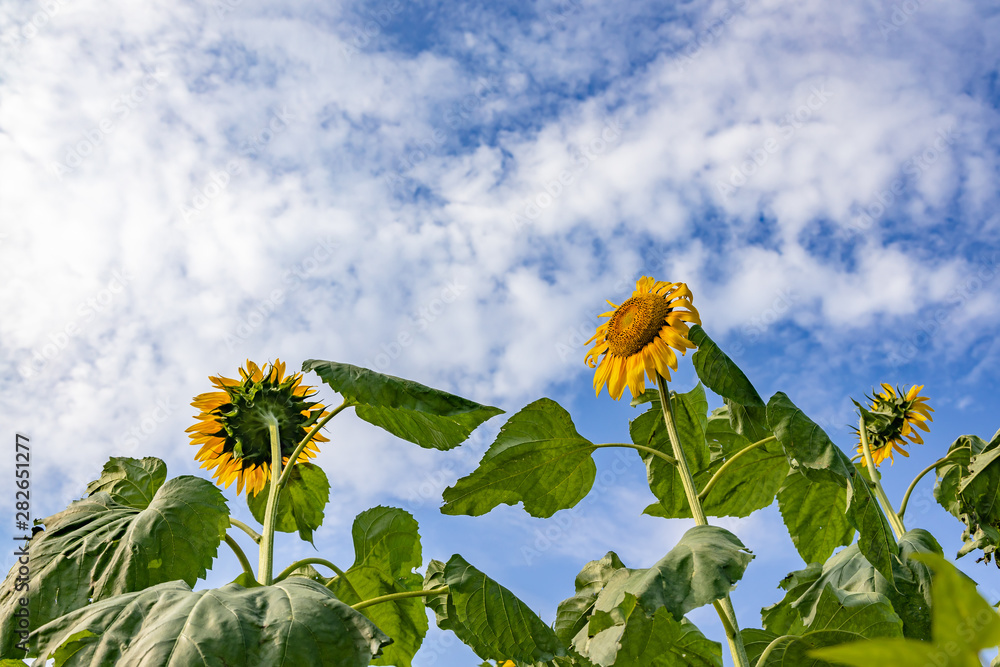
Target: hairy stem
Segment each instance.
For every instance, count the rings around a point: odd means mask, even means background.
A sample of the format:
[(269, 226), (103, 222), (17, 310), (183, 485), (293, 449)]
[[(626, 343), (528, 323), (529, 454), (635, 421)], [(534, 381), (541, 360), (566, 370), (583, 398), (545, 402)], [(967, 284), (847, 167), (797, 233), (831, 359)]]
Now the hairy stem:
[(224, 538), (225, 542), (232, 550), (235, 554), (244, 572), (251, 578), (255, 578), (251, 565), (245, 553), (239, 545), (230, 535), (226, 534)]
[(757, 662), (758, 665), (764, 665), (767, 659), (776, 647), (783, 641), (796, 638), (796, 636), (790, 635), (783, 635), (772, 640), (762, 653)]
[(258, 581), (263, 585), (271, 585), (273, 581), (272, 575), (275, 523), (279, 484), (275, 482), (281, 474), (282, 460), (277, 420), (270, 416), (268, 427), (271, 443), (271, 459), (270, 482), (265, 514), (262, 541), (259, 556)]
[(296, 447), (289, 459), (289, 465), (281, 474), (277, 481), (276, 487), (280, 489), (286, 484), (292, 469), (302, 452), (308, 444), (322, 428), (335, 416), (352, 404), (345, 400), (342, 404), (333, 410), (313, 426), (311, 430), (307, 433)]
[(378, 604), (395, 600), (416, 597), (427, 597), (449, 592), (449, 586), (443, 586), (435, 589), (416, 591), (411, 591), (389, 594), (370, 599), (351, 605), (354, 610), (360, 610)]
[(259, 545), (263, 537), (252, 528), (246, 524), (236, 519), (230, 517), (230, 522), (232, 526), (240, 529), (248, 535)]
[[(685, 453), (678, 436), (672, 410), (669, 391), (665, 379), (658, 375), (657, 380), (662, 411), (668, 434), (677, 463), (677, 467), (693, 517), (698, 525), (708, 525), (692, 475), (686, 461)], [(735, 613), (728, 593), (723, 598), (717, 601), (714, 606), (725, 628), (730, 649), (736, 667), (751, 667), (740, 633)]]
[(344, 572), (333, 563), (325, 559), (317, 557), (312, 557), (293, 562), (274, 578), (274, 583), (284, 579), (297, 569), (304, 566), (314, 564), (323, 565), (334, 572), (346, 581), (346, 576)]
[(858, 422), (863, 453), (867, 468), (873, 483), (875, 494), (886, 515), (897, 540), (907, 531), (900, 517), (893, 508), (880, 483), (880, 475), (874, 463), (867, 435), (867, 431), (863, 414)]
[(716, 472), (699, 494), (699, 499), (703, 501), (721, 478), (727, 469), (733, 465), (737, 460), (745, 454), (763, 445), (776, 440), (775, 436), (770, 436), (766, 438), (754, 443), (732, 455)]
[(647, 446), (624, 443), (610, 443), (606, 444), (593, 445), (595, 449), (600, 448), (610, 448), (617, 447), (634, 449), (640, 452), (645, 452), (653, 455), (672, 465), (677, 465), (677, 460), (670, 456), (653, 448)]
[(923, 470), (914, 478), (908, 487), (902, 499), (898, 513), (899, 518), (902, 519), (908, 504), (909, 499), (918, 482), (927, 474), (950, 460), (950, 454), (939, 459)]

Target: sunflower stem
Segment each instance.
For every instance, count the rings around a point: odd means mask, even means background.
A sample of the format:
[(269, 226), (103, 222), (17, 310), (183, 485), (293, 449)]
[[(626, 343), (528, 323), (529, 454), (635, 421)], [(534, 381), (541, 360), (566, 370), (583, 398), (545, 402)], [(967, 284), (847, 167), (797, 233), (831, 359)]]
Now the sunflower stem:
[(763, 666), (775, 648), (782, 642), (791, 639), (796, 639), (797, 637), (793, 635), (782, 635), (772, 640), (761, 654), (758, 660), (757, 664)]
[(732, 455), (715, 473), (699, 494), (699, 500), (704, 501), (710, 492), (722, 477), (726, 470), (730, 467), (741, 457), (745, 454), (763, 445), (776, 440), (776, 436), (770, 436), (766, 438), (756, 442), (741, 450)]
[[(657, 373), (657, 383), (660, 395), (662, 412), (670, 441), (673, 449), (677, 467), (693, 517), (698, 525), (708, 525), (693, 478), (687, 463), (684, 450), (680, 442), (673, 416), (669, 391), (665, 379)], [(750, 662), (743, 643), (734, 609), (728, 593), (724, 597), (716, 601), (714, 605), (726, 632), (729, 647), (736, 667), (750, 667)]]
[(907, 507), (909, 499), (918, 482), (927, 474), (950, 460), (950, 454), (939, 459), (923, 470), (914, 478), (908, 487), (902, 499), (898, 513), (899, 518), (902, 519)]
[(642, 452), (648, 453), (657, 457), (672, 465), (677, 465), (677, 460), (662, 452), (653, 448), (647, 446), (624, 443), (607, 443), (603, 444), (594, 445), (594, 449), (603, 448), (630, 448)]
[(442, 593), (446, 593), (450, 590), (448, 586), (442, 586), (434, 589), (415, 591), (408, 591), (384, 595), (362, 601), (351, 606), (355, 610), (360, 610), (380, 603), (409, 598), (418, 597), (428, 597)]
[(872, 481), (876, 497), (884, 511), (897, 540), (907, 531), (901, 519), (892, 506), (880, 483), (880, 474), (875, 465), (867, 435), (867, 431), (863, 413), (859, 420), (859, 430), (863, 453), (867, 468)]
[(332, 411), (313, 426), (296, 447), (289, 459), (289, 464), (278, 479), (276, 486), (280, 489), (287, 483), (292, 469), (302, 452), (308, 444), (323, 427), (335, 416), (352, 404), (345, 399), (343, 403)]
[(279, 485), (276, 481), (282, 473), (282, 460), (279, 433), (277, 420), (272, 416), (267, 418), (271, 444), (271, 459), (270, 480), (259, 559), (258, 580), (261, 585), (271, 585), (273, 581), (272, 574), (275, 525), (276, 512), (279, 494)]
[(249, 526), (246, 524), (234, 518), (230, 517), (230, 521), (231, 525), (243, 531), (253, 539), (256, 544), (260, 544), (262, 536)]
[(291, 575), (298, 568), (313, 564), (323, 565), (334, 572), (339, 576), (346, 580), (346, 576), (344, 572), (334, 564), (326, 559), (316, 557), (312, 557), (293, 562), (274, 578), (275, 583), (284, 579)]
[(236, 556), (243, 570), (251, 579), (255, 579), (252, 567), (245, 553), (236, 541), (230, 535), (226, 534), (224, 538), (225, 543), (229, 546)]

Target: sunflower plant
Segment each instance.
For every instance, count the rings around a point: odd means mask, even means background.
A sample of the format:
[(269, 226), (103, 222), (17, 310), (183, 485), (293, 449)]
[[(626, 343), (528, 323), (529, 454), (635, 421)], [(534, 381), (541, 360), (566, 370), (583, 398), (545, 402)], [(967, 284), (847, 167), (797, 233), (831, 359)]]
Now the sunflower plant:
[[(15, 567), (0, 587), (0, 667), (27, 657), (67, 666), (124, 665), (410, 666), (422, 645), (431, 617), (472, 649), (487, 667), (722, 667), (725, 653), (736, 667), (855, 665), (979, 665), (978, 651), (1000, 645), (1000, 615), (943, 556), (934, 535), (903, 523), (910, 495), (925, 475), (936, 472), (935, 499), (964, 524), (962, 556), (977, 550), (989, 563), (1000, 540), (1000, 431), (989, 440), (964, 435), (914, 478), (897, 507), (884, 492), (880, 475), (930, 431), (932, 410), (920, 384), (905, 388), (884, 383), (859, 408), (853, 459), (781, 391), (764, 400), (737, 364), (707, 335), (687, 284), (642, 277), (630, 297), (604, 314), (582, 358), (593, 371), (593, 389), (620, 401), (627, 388), (637, 416), (628, 423), (628, 442), (595, 443), (578, 431), (569, 412), (550, 398), (538, 398), (508, 417), (477, 467), (443, 491), (443, 514), (480, 516), (502, 504), (521, 505), (530, 516), (547, 518), (578, 505), (592, 490), (597, 470), (593, 452), (606, 447), (632, 450), (645, 463), (652, 501), (644, 513), (664, 519), (694, 518), (695, 525), (657, 562), (626, 565), (613, 550), (584, 564), (551, 623), (457, 553), (446, 560), (424, 559), (417, 521), (403, 508), (378, 506), (358, 514), (350, 531), (356, 560), (344, 569), (322, 556), (275, 564), (274, 533), (295, 533), (309, 543), (322, 524), (331, 486), (320, 462), (326, 424), (345, 411), (416, 446), (448, 452), (501, 410), (414, 382), (343, 363), (309, 360), (294, 374), (280, 360), (260, 365), (248, 360), (235, 377), (209, 376), (213, 389), (194, 397), (195, 419), (188, 431), (193, 456), (215, 481), (189, 475), (170, 478), (161, 459), (112, 457), (81, 499), (38, 524), (30, 541), (30, 578), (23, 586)], [(781, 580), (782, 599), (762, 609), (759, 619), (737, 619), (731, 599), (755, 558), (736, 534), (713, 523), (718, 517), (744, 517), (776, 503), (804, 567)], [(197, 589), (224, 544), (235, 553), (240, 568), (223, 588)], [(720, 617), (726, 647), (702, 633), (685, 615), (709, 604)], [(699, 383), (683, 392), (670, 388), (671, 376), (688, 352)], [(237, 501), (245, 501), (257, 526), (236, 520), (221, 489), (234, 486)], [(342, 399), (336, 406), (305, 381), (310, 372)]]

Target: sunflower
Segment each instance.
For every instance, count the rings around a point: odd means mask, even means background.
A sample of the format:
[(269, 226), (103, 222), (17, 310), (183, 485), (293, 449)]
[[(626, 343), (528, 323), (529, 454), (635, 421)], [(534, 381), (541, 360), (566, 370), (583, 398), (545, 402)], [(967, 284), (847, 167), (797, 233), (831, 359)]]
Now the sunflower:
[[(929, 398), (919, 396), (919, 392), (923, 389), (923, 385), (914, 385), (905, 393), (897, 387), (895, 389), (886, 383), (882, 383), (883, 392), (874, 394), (870, 399), (870, 411), (875, 418), (866, 421), (865, 426), (874, 464), (878, 467), (887, 458), (893, 463), (894, 450), (907, 458), (910, 454), (904, 450), (907, 439), (910, 443), (923, 444), (922, 438), (915, 428), (928, 432), (929, 428), (925, 422), (934, 421), (929, 413), (934, 411), (925, 403)], [(858, 453), (863, 455), (863, 448), (860, 442), (860, 431), (855, 428), (855, 432), (859, 437)], [(867, 466), (867, 462), (862, 458), (863, 464)]]
[(584, 360), (590, 368), (597, 367), (594, 378), (595, 390), (598, 396), (603, 385), (607, 385), (609, 394), (616, 400), (620, 399), (626, 384), (635, 398), (645, 392), (645, 375), (655, 382), (658, 374), (669, 381), (671, 369), (677, 371), (677, 360), (674, 349), (682, 353), (697, 347), (688, 340), (688, 323), (701, 324), (700, 316), (692, 303), (692, 295), (686, 284), (657, 281), (650, 277), (641, 277), (636, 284), (636, 288), (631, 297), (618, 306), (608, 301), (614, 309), (599, 316), (611, 318), (597, 327), (595, 334), (586, 344), (597, 341)]
[[(241, 494), (245, 486), (248, 493), (258, 495), (270, 478), (271, 460), (271, 443), (268, 427), (271, 416), (277, 420), (284, 466), (304, 435), (319, 418), (325, 415), (323, 405), (306, 400), (317, 392), (315, 388), (301, 385), (302, 373), (284, 377), (285, 364), (278, 360), (262, 369), (248, 359), (244, 367), (239, 369), (241, 380), (210, 376), (212, 382), (219, 391), (200, 394), (190, 405), (201, 410), (199, 422), (187, 429), (193, 445), (201, 446), (194, 459), (203, 462), (201, 468), (215, 469), (213, 475), (219, 484), (227, 488), (233, 481), (237, 481), (237, 494)], [(297, 462), (304, 462), (318, 454), (316, 442), (326, 442), (327, 438), (317, 433), (298, 457)]]

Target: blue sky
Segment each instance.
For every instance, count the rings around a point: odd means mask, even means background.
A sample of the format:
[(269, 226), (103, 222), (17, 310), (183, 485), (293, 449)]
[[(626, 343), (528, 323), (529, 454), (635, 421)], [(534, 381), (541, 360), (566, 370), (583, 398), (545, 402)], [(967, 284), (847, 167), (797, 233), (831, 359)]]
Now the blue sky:
[[(910, 479), (961, 434), (993, 435), (997, 420), (1000, 127), (1000, 11), (990, 2), (757, 1), (468, 3), (229, 0), (89, 6), (55, 0), (4, 6), (0, 21), (6, 55), (0, 65), (0, 341), (3, 424), (35, 443), (33, 513), (48, 516), (79, 496), (110, 455), (161, 456), (175, 475), (196, 472), (184, 430), (192, 421), (191, 397), (209, 389), (208, 374), (234, 375), (243, 360), (331, 358), (407, 377), (513, 411), (543, 395), (568, 407), (584, 436), (609, 443), (627, 438), (628, 403), (595, 398), (583, 354), (606, 298), (619, 303), (641, 275), (689, 283), (708, 332), (737, 359), (765, 397), (782, 390), (850, 450), (851, 403), (880, 382), (923, 385), (937, 413), (931, 438), (886, 472), (887, 491), (897, 502)], [(649, 566), (669, 549), (688, 525), (639, 516), (651, 498), (637, 456), (578, 510), (543, 522), (507, 506), (477, 520), (439, 515), (440, 491), (473, 468), (503, 420), (493, 419), (465, 448), (449, 453), (423, 452), (345, 414), (336, 420), (319, 460), (333, 480), (333, 496), (316, 547), (337, 563), (350, 563), (349, 526), (356, 513), (380, 503), (406, 507), (421, 521), (426, 558), (460, 554), (513, 590), (550, 622), (582, 564), (614, 548), (631, 567)], [(801, 564), (773, 508), (728, 524), (758, 555), (733, 597), (743, 626), (758, 626), (758, 608), (777, 600), (776, 581)], [(926, 502), (910, 510), (907, 523), (933, 530), (949, 554), (958, 549), (961, 525)], [(435, 629), (417, 665), (475, 665), (472, 654)], [(1000, 574), (966, 557), (961, 566), (1000, 599)], [(279, 560), (307, 556), (313, 549), (290, 538), (279, 542)], [(673, 386), (686, 391), (696, 380), (685, 358)], [(691, 617), (716, 639), (723, 635), (703, 609)], [(601, 451), (601, 471), (611, 470), (617, 454)]]

